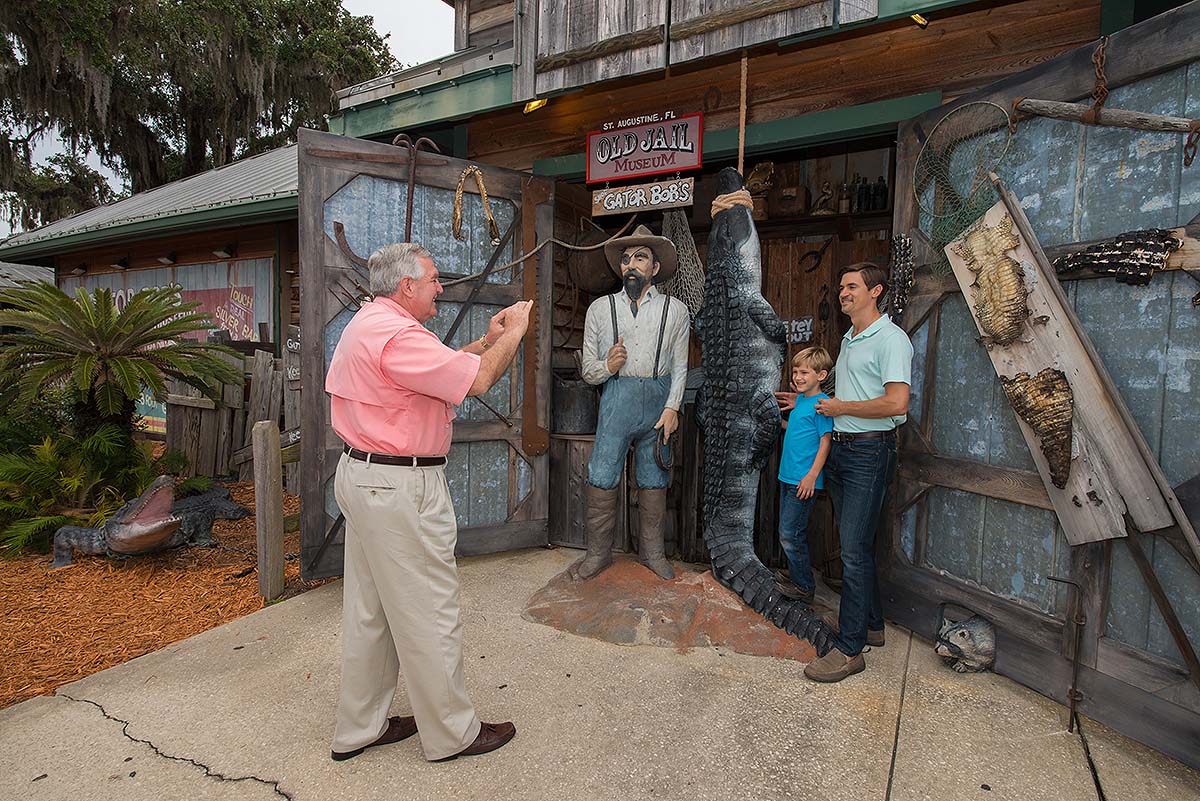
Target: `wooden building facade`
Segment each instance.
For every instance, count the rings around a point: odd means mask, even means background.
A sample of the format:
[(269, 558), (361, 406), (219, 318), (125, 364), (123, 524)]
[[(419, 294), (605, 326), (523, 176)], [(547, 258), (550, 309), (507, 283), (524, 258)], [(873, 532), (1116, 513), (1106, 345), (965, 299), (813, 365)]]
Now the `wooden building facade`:
[[(587, 245), (615, 232), (628, 216), (590, 217), (583, 154), (586, 135), (620, 119), (659, 112), (704, 113), (703, 162), (687, 222), (704, 258), (712, 174), (737, 159), (743, 107), (745, 173), (770, 164), (773, 180), (757, 199), (766, 299), (798, 332), (788, 351), (818, 343), (835, 353), (847, 323), (836, 310), (836, 268), (866, 258), (886, 262), (894, 233), (928, 239), (933, 232), (912, 198), (913, 169), (921, 147), (936, 122), (961, 103), (986, 98), (1007, 109), (1019, 95), (1076, 102), (1093, 92), (1095, 43), (1107, 33), (1109, 106), (1196, 118), (1200, 3), (1016, 2), (628, 2), (624, 0), (456, 0), (456, 56), (344, 91), (331, 132), (387, 142), (397, 132), (431, 135), (490, 175), (508, 170), (551, 180), (554, 237)], [(929, 268), (939, 255), (925, 247), (906, 325), (916, 348), (912, 406), (879, 553), (892, 619), (931, 637), (942, 601), (988, 615), (1001, 631), (997, 670), (1066, 703), (1078, 628), (1080, 677), (1075, 689), (1079, 710), (1192, 765), (1200, 764), (1200, 681), (1123, 541), (1070, 548), (1061, 531), (955, 281)], [(1186, 228), (1200, 207), (1193, 174), (1181, 166), (1185, 137), (1032, 119), (1021, 121), (997, 172), (1020, 198), (1043, 246), (1061, 254), (1084, 242), (1142, 227)], [(1200, 473), (1196, 412), (1187, 401), (1197, 363), (1191, 277), (1171, 268), (1142, 288), (1091, 275), (1066, 277), (1070, 300), (1172, 486), (1184, 485)], [(562, 545), (584, 544), (582, 491), (591, 439), (585, 425), (594, 400), (574, 380), (584, 309), (608, 288), (602, 260), (547, 244), (537, 264), (553, 264), (549, 297), (539, 294), (539, 341), (552, 343), (550, 357), (535, 378), (551, 424), (544, 540)], [(668, 536), (679, 559), (704, 562), (698, 476), (704, 445), (686, 404), (669, 504), (675, 512)], [(1200, 565), (1180, 531), (1139, 536), (1164, 594), (1193, 642), (1200, 638)], [(781, 564), (775, 531), (776, 480), (770, 467), (761, 480), (756, 547), (767, 563)], [(830, 579), (838, 575), (831, 515), (824, 507), (812, 543)], [(626, 548), (637, 549), (636, 490), (630, 485), (623, 522)], [(1051, 575), (1076, 581), (1085, 623), (1077, 623), (1072, 594)], [(502, 536), (494, 543), (471, 539), (471, 553), (514, 545)], [(826, 181), (835, 195), (831, 214), (816, 214)], [(842, 183), (851, 188), (849, 208), (838, 203)]]

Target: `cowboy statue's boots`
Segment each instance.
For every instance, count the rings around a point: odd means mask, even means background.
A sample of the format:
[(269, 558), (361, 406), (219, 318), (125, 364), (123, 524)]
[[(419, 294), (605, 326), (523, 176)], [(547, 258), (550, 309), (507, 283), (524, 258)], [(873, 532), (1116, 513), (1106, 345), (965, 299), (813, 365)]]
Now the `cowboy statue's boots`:
[(597, 488), (589, 484), (585, 484), (585, 494), (587, 505), (587, 555), (571, 569), (576, 579), (590, 579), (611, 565), (612, 561), (612, 554), (619, 488), (605, 489)]
[(676, 576), (670, 563), (666, 558), (664, 542), (666, 515), (666, 499), (667, 489), (639, 489), (640, 526), (639, 533), (639, 547), (641, 562), (666, 581), (672, 579)]

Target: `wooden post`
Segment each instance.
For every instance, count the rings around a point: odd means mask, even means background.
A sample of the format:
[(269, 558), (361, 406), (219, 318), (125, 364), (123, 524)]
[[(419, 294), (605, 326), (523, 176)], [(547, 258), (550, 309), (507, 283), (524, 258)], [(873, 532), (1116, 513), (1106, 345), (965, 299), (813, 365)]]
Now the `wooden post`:
[(255, 422), (252, 432), (253, 463), (257, 541), (258, 592), (268, 603), (282, 595), (284, 585), (283, 510), (280, 434), (276, 422), (269, 420)]

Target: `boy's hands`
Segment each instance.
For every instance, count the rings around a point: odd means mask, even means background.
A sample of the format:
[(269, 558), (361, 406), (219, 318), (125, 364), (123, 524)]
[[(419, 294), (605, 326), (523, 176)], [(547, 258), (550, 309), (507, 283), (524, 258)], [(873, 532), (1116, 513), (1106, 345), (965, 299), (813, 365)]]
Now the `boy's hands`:
[(816, 477), (810, 474), (804, 477), (798, 485), (796, 497), (800, 499), (807, 499), (812, 497), (815, 493), (815, 485)]

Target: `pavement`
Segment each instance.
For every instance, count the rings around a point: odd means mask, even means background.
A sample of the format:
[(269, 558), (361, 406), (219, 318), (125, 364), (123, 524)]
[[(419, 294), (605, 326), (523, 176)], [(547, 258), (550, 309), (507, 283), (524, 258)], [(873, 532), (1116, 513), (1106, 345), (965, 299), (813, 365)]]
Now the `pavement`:
[[(558, 630), (522, 617), (527, 601), (579, 556), (578, 551), (537, 549), (460, 560), (468, 687), (484, 720), (515, 720), (518, 737), (496, 753), (441, 763), (426, 763), (415, 738), (336, 763), (328, 758), (339, 672), (340, 582), (336, 582), (0, 712), (0, 799), (74, 799), (322, 799), (581, 801), (585, 799), (886, 799), (1120, 801), (1147, 798), (1200, 801), (1200, 774), (1086, 719), (1075, 733), (1066, 733), (1065, 708), (996, 674), (957, 674), (945, 667), (927, 642), (889, 625), (886, 646), (867, 653), (867, 671), (833, 686), (807, 682), (797, 659), (741, 654), (721, 645), (683, 648), (615, 644)], [(409, 710), (401, 689), (393, 711)]]

